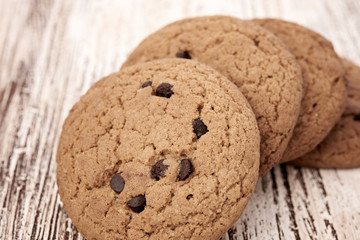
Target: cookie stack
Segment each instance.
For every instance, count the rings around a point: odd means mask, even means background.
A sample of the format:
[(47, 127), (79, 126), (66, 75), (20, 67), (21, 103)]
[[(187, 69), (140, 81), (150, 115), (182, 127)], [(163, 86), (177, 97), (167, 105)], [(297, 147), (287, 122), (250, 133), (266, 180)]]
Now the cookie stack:
[(132, 53), (119, 71), (96, 82), (72, 109), (64, 124), (57, 155), (57, 181), (61, 198), (67, 212), (80, 232), (88, 239), (219, 239), (240, 216), (254, 189), (258, 178), (280, 162), (290, 162), (299, 166), (322, 167), (355, 167), (360, 165), (360, 68), (345, 60), (341, 60), (334, 51), (331, 43), (317, 33), (296, 24), (274, 19), (260, 19), (245, 21), (231, 17), (215, 16), (185, 19), (166, 26), (144, 40)]

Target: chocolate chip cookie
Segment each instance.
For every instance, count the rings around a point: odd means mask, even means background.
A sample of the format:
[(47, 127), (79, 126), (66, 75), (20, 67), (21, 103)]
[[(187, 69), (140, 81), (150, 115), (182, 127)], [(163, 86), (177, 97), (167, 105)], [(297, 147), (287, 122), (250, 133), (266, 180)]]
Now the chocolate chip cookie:
[(346, 78), (348, 82), (348, 97), (346, 109), (342, 117), (322, 143), (319, 144), (314, 150), (302, 157), (290, 163), (299, 166), (325, 168), (351, 168), (360, 166), (360, 67), (344, 59), (342, 61), (346, 71)]
[(235, 85), (210, 67), (196, 62), (180, 59), (170, 59), (151, 62), (130, 67), (102, 79), (92, 86), (89, 90), (72, 109), (64, 124), (57, 153), (57, 181), (60, 195), (66, 211), (79, 231), (88, 239), (217, 239), (224, 234), (240, 216), (254, 189), (258, 178), (260, 151), (260, 135), (254, 114), (248, 102)]
[(284, 46), (273, 34), (253, 23), (230, 17), (219, 16), (203, 17), (185, 19), (168, 25), (146, 38), (133, 52), (124, 64), (122, 68), (141, 62), (162, 58), (180, 58), (197, 60), (212, 67), (227, 77), (238, 86), (248, 100), (256, 115), (261, 135), (261, 158), (260, 175), (264, 174), (279, 162), (291, 136), (299, 114), (302, 95), (302, 83), (301, 70), (294, 57), (286, 50)]
[(299, 118), (288, 147), (283, 156), (282, 162), (293, 160), (301, 156), (315, 148), (327, 135), (339, 119), (344, 110), (346, 103), (346, 92), (345, 83), (343, 78), (344, 72), (340, 59), (335, 52), (331, 43), (323, 37), (311, 30), (297, 24), (275, 19), (259, 19), (254, 21), (272, 32), (284, 42), (290, 51), (296, 58), (302, 69), (302, 73), (304, 81), (304, 94)]

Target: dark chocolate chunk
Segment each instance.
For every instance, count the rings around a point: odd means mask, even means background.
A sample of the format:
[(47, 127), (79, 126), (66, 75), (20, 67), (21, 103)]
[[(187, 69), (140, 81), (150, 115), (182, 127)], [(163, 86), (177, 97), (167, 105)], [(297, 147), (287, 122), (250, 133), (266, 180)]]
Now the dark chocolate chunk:
[(132, 210), (137, 213), (139, 213), (143, 211), (146, 205), (146, 200), (145, 195), (139, 195), (135, 197), (134, 197), (130, 200), (127, 203), (128, 207)]
[(176, 57), (179, 58), (191, 59), (191, 57), (188, 51), (180, 51), (176, 53)]
[(360, 113), (356, 115), (354, 117), (355, 122), (356, 121), (360, 121)]
[(143, 83), (141, 87), (142, 88), (144, 88), (152, 85), (152, 81), (148, 81), (144, 83)]
[(163, 160), (159, 160), (155, 165), (154, 164), (151, 170), (151, 178), (155, 178), (156, 180), (160, 180), (160, 177), (164, 177), (166, 171), (169, 166), (168, 165), (164, 165), (163, 163), (165, 159), (161, 159)]
[(157, 87), (156, 92), (156, 96), (170, 98), (171, 96), (174, 92), (171, 89), (172, 87), (173, 86), (168, 83), (162, 83)]
[(117, 193), (121, 193), (123, 191), (125, 184), (125, 182), (123, 178), (120, 174), (121, 173), (116, 173), (112, 178), (110, 182), (110, 187)]
[(182, 159), (180, 163), (180, 168), (179, 170), (178, 179), (182, 181), (188, 178), (189, 176), (193, 171), (193, 167), (191, 161), (188, 159)]
[(203, 135), (208, 132), (207, 126), (204, 124), (202, 120), (198, 119), (197, 119), (195, 120), (194, 120), (192, 124), (193, 124), (193, 128), (194, 132), (196, 135), (197, 139), (198, 139)]

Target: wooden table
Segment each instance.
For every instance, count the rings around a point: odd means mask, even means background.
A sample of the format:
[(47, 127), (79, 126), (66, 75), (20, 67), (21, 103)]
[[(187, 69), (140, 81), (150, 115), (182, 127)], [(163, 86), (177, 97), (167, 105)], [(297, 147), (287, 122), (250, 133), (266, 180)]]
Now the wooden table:
[[(0, 239), (82, 239), (63, 209), (57, 190), (55, 175), (56, 165), (55, 156), (62, 124), (70, 108), (91, 85), (101, 77), (117, 70), (131, 51), (144, 37), (167, 23), (189, 16), (216, 14), (227, 14), (242, 18), (265, 17), (278, 17), (298, 22), (316, 30), (332, 40), (338, 53), (360, 64), (360, 0), (303, 0), (299, 1), (281, 0), (232, 0), (210, 1), (123, 0), (116, 1), (104, 0), (61, 0), (57, 1), (39, 0), (0, 0), (0, 175)], [(259, 180), (256, 190), (243, 215), (223, 239), (360, 239), (360, 169), (348, 170), (328, 170), (302, 169), (283, 165), (277, 167)]]

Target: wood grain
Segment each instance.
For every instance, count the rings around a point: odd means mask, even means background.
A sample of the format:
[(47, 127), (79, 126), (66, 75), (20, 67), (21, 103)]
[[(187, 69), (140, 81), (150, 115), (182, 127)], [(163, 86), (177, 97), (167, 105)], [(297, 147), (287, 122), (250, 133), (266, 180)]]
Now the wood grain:
[[(332, 41), (338, 53), (360, 64), (360, 2), (356, 0), (305, 0), (301, 1), (273, 0), (172, 1), (160, 0), (120, 0), (116, 1), (104, 0), (64, 0), (60, 1), (40, 0), (0, 0), (0, 190), (0, 239), (83, 239), (65, 213), (58, 195), (55, 179), (57, 143), (63, 122), (70, 108), (89, 87), (93, 83), (101, 77), (117, 70), (130, 52), (145, 36), (169, 22), (186, 17), (213, 14), (226, 14), (242, 18), (265, 17), (278, 17), (297, 22), (318, 31)], [(276, 239), (360, 239), (360, 170), (326, 170), (304, 169), (281, 165), (260, 179), (254, 194), (243, 215), (223, 238), (227, 240)]]

